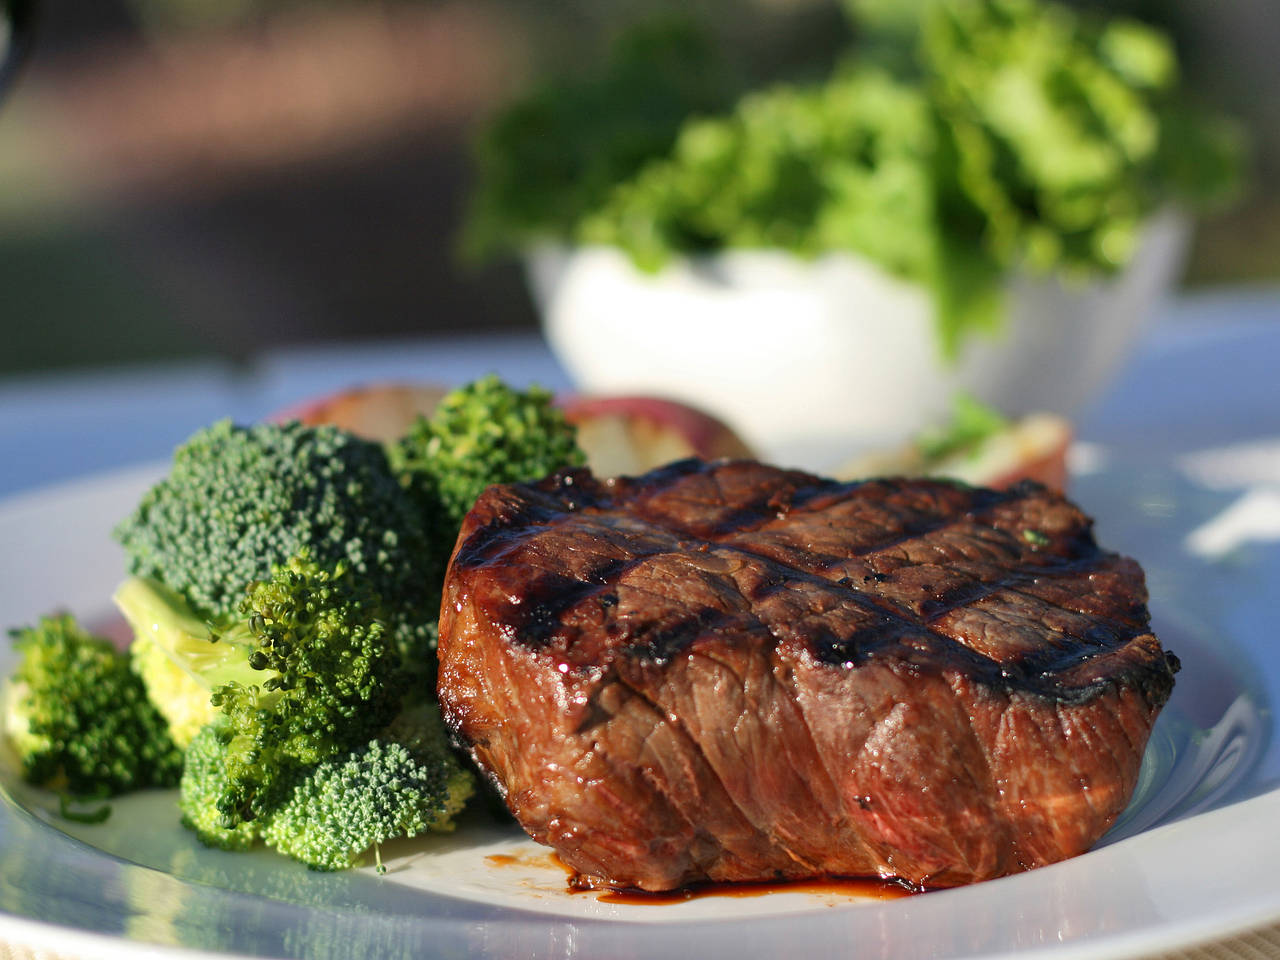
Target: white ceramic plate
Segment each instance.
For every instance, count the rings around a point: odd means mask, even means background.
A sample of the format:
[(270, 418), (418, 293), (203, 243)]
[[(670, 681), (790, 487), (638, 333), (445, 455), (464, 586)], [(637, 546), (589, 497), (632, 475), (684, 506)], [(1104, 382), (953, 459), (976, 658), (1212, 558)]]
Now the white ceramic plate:
[[(1137, 555), (1147, 565), (1157, 630), (1185, 664), (1173, 700), (1157, 725), (1135, 802), (1096, 850), (1069, 862), (977, 886), (896, 900), (855, 900), (829, 894), (784, 893), (752, 898), (708, 897), (662, 906), (617, 904), (565, 891), (565, 875), (515, 829), (475, 812), (455, 835), (394, 846), (385, 878), (366, 871), (319, 875), (268, 852), (237, 855), (204, 849), (177, 825), (171, 793), (124, 798), (103, 826), (81, 826), (58, 819), (50, 796), (15, 783), (11, 761), (0, 766), (0, 939), (82, 956), (170, 956), (176, 947), (254, 956), (427, 957), (471, 956), (661, 958), (706, 954), (747, 959), (801, 954), (907, 958), (993, 956), (1038, 952), (1095, 958), (1129, 956), (1195, 943), (1280, 918), (1280, 789), (1268, 702), (1275, 697), (1280, 657), (1267, 650), (1273, 623), (1268, 587), (1280, 581), (1280, 550), (1266, 544), (1245, 547), (1223, 562), (1198, 561), (1182, 547), (1187, 533), (1224, 507), (1229, 498), (1193, 486), (1170, 472), (1113, 468), (1082, 479), (1073, 492), (1097, 518), (1102, 543)], [(151, 466), (59, 487), (0, 503), (0, 623), (21, 625), (52, 609), (68, 608), (88, 621), (104, 615), (124, 563), (108, 532), (162, 468)], [(5, 644), (0, 667), (7, 675), (13, 657)]]

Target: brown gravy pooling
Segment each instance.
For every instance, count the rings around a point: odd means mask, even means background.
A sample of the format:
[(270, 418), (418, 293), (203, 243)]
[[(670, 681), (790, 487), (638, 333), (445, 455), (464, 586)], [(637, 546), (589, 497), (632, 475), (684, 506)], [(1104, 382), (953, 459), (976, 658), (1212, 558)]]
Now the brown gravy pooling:
[(872, 877), (862, 878), (839, 878), (699, 884), (671, 891), (653, 892), (636, 889), (619, 889), (595, 885), (592, 881), (579, 875), (572, 875), (569, 880), (569, 891), (577, 893), (596, 893), (598, 901), (605, 903), (651, 906), (674, 904), (708, 897), (749, 898), (778, 893), (804, 893), (827, 897), (886, 901), (899, 899), (925, 891), (902, 881)]
[(492, 867), (531, 866), (560, 868), (566, 875), (568, 892), (575, 894), (595, 894), (598, 902), (631, 905), (656, 906), (673, 904), (710, 897), (746, 898), (763, 896), (774, 893), (806, 893), (829, 900), (866, 900), (891, 901), (927, 891), (900, 880), (871, 877), (844, 877), (806, 880), (700, 884), (671, 891), (649, 892), (633, 888), (616, 888), (576, 873), (564, 863), (554, 851), (533, 857), (511, 854), (490, 854), (485, 859)]

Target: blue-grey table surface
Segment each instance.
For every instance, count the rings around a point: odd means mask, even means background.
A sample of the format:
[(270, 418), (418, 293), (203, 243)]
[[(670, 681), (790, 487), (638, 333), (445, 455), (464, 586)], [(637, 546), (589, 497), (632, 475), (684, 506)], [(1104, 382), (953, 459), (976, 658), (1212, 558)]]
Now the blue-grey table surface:
[[(166, 458), (174, 447), (197, 428), (224, 416), (246, 423), (304, 398), (355, 384), (396, 379), (456, 384), (494, 370), (516, 384), (536, 382), (557, 390), (570, 388), (570, 381), (539, 335), (531, 333), (323, 346), (262, 354), (245, 367), (209, 361), (27, 375), (0, 381), (0, 497), (139, 462)], [(1182, 296), (1170, 302), (1148, 329), (1112, 386), (1075, 417), (1080, 438), (1108, 445), (1140, 443), (1150, 456), (1161, 457), (1241, 439), (1280, 433), (1280, 288), (1223, 290)]]

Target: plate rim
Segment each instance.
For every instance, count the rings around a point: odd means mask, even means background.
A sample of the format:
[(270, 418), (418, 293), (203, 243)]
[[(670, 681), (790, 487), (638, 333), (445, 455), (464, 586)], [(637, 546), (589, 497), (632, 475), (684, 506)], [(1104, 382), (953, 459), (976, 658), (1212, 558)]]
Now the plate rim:
[[(1179, 921), (1107, 934), (1096, 940), (1088, 937), (1047, 946), (1011, 948), (991, 953), (959, 953), (954, 956), (1007, 956), (1036, 952), (1063, 958), (1080, 957), (1101, 960), (1137, 957), (1172, 949), (1184, 949), (1238, 935), (1280, 920), (1280, 882), (1274, 889), (1236, 903), (1230, 911), (1185, 917)], [(72, 926), (0, 909), (0, 942), (11, 942), (44, 950), (60, 950), (97, 956), (138, 956), (143, 949), (156, 956), (243, 960), (262, 955), (239, 952), (212, 951), (204, 948), (139, 939)], [(167, 468), (164, 461), (151, 461), (79, 477), (0, 499), (0, 531), (34, 511), (56, 509), (70, 499), (126, 493), (135, 495)], [(1237, 803), (1269, 805), (1280, 813), (1280, 786), (1211, 811), (1209, 815), (1235, 807)], [(165, 871), (131, 862), (128, 866), (164, 875), (180, 883), (191, 883)], [(545, 924), (576, 922), (567, 917), (545, 914), (538, 917)], [(636, 931), (635, 924), (613, 923), (615, 929)], [(56, 832), (56, 827), (41, 823), (40, 828)], [(1162, 824), (1150, 832), (1160, 831), (1173, 824)], [(772, 920), (785, 921), (792, 916), (776, 916)], [(1001, 879), (1015, 881), (1031, 874)], [(587, 924), (611, 921), (582, 920)], [(301, 909), (312, 909), (304, 905), (290, 904)], [(8, 658), (0, 654), (0, 662), (7, 663)], [(692, 923), (715, 923), (711, 921), (688, 921)]]

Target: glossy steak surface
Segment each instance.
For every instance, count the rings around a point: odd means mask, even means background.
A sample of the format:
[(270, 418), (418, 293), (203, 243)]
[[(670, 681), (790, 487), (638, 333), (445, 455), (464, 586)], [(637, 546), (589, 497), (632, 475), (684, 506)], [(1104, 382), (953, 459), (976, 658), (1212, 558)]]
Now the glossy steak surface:
[(601, 479), (573, 470), (532, 485), (494, 486), (481, 497), (464, 524), (446, 582), (441, 622), (439, 692), (448, 722), (496, 784), (522, 826), (588, 880), (656, 891), (697, 882), (882, 875), (925, 885), (957, 885), (1047, 864), (1085, 851), (1109, 827), (1131, 796), (1150, 728), (1171, 691), (1177, 662), (1149, 631), (1143, 573), (1135, 561), (1098, 548), (1087, 516), (1065, 498), (1030, 483), (1000, 492), (928, 480), (887, 479), (842, 484), (753, 462), (682, 462), (636, 478)]

